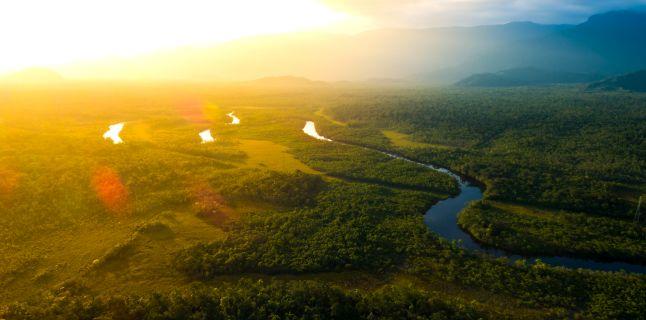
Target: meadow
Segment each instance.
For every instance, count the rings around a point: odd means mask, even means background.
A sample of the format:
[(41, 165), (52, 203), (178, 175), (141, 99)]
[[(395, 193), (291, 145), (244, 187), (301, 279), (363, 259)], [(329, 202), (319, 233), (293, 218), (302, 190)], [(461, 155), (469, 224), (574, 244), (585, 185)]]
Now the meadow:
[[(266, 86), (250, 84), (147, 84), (96, 82), (44, 87), (3, 86), (0, 95), (0, 319), (76, 318), (151, 319), (297, 318), (303, 314), (316, 318), (546, 319), (551, 318), (639, 319), (646, 308), (646, 276), (635, 274), (566, 269), (539, 263), (510, 262), (467, 251), (438, 237), (424, 225), (422, 214), (433, 204), (458, 192), (457, 183), (448, 176), (359, 146), (397, 152), (417, 160), (441, 165), (481, 180), (486, 186), (485, 200), (466, 211), (460, 223), (481, 242), (523, 253), (552, 253), (643, 262), (646, 251), (645, 227), (631, 223), (637, 196), (646, 190), (644, 143), (646, 95), (618, 93), (582, 93), (575, 87), (556, 88), (473, 90), (414, 88), (378, 88), (355, 85)], [(110, 124), (125, 122), (122, 144), (114, 145), (101, 137)], [(315, 121), (320, 134), (345, 144), (313, 139), (302, 132), (305, 121)], [(201, 145), (198, 133), (209, 128), (217, 141)], [(234, 111), (242, 123), (231, 126), (227, 113)]]

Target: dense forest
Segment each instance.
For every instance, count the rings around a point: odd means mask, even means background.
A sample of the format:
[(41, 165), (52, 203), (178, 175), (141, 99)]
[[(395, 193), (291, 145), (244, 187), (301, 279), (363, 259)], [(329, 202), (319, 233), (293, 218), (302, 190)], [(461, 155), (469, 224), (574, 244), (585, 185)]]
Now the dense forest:
[[(646, 306), (646, 276), (638, 274), (567, 269), (529, 260), (513, 261), (467, 250), (436, 235), (424, 223), (423, 213), (432, 205), (459, 192), (459, 185), (449, 176), (360, 146), (399, 153), (420, 161), (446, 166), (482, 181), (486, 200), (475, 204), (460, 216), (460, 224), (482, 242), (519, 253), (548, 253), (620, 259), (644, 263), (644, 228), (631, 222), (636, 196), (644, 191), (645, 96), (621, 93), (584, 93), (573, 87), (555, 88), (472, 90), (412, 88), (370, 88), (350, 85), (319, 88), (195, 87), (78, 87), (35, 91), (4, 88), (10, 94), (0, 105), (0, 133), (5, 142), (0, 147), (0, 253), (5, 261), (0, 268), (0, 318), (7, 319), (222, 319), (239, 318), (402, 319), (640, 319)], [(127, 120), (122, 136), (126, 143), (116, 146), (100, 139), (109, 124)], [(307, 120), (315, 120), (321, 133), (335, 141), (317, 141), (300, 131)], [(217, 142), (201, 145), (196, 132), (212, 129)], [(233, 109), (242, 121), (239, 126), (227, 125), (226, 114)]]
[[(331, 136), (339, 140), (393, 150), (419, 161), (442, 165), (477, 179), (486, 185), (486, 198), (508, 206), (518, 204), (515, 210), (470, 210), (461, 220), (464, 228), (480, 242), (524, 254), (561, 254), (610, 260), (638, 261), (643, 263), (646, 246), (642, 224), (633, 224), (638, 197), (646, 192), (646, 153), (646, 98), (643, 94), (587, 92), (578, 87), (550, 87), (546, 88), (420, 90), (416, 89), (382, 90), (379, 95), (360, 93), (339, 100), (324, 110), (332, 117), (347, 124), (344, 128), (333, 128)], [(410, 143), (388, 139), (363, 139), (350, 131), (355, 128), (374, 133), (402, 132)], [(544, 209), (547, 214), (534, 214), (532, 208)]]
[[(587, 258), (603, 257), (609, 260), (631, 261), (642, 264), (646, 264), (646, 247), (644, 243), (646, 239), (646, 227), (631, 221), (601, 218), (580, 213), (574, 213), (561, 211), (553, 212), (538, 210), (532, 208), (489, 201), (473, 203), (469, 208), (462, 212), (459, 217), (459, 225), (480, 241), (511, 252), (529, 254), (566, 255), (577, 256)], [(575, 232), (578, 230), (585, 230), (585, 232)]]

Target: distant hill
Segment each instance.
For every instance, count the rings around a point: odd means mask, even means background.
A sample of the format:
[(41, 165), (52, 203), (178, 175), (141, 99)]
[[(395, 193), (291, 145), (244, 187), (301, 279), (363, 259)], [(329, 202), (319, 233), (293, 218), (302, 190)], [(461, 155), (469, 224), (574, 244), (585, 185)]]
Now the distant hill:
[(45, 68), (28, 68), (17, 72), (12, 73), (0, 78), (0, 81), (8, 82), (27, 83), (45, 83), (60, 82), (65, 79), (58, 73), (52, 70)]
[(475, 74), (461, 80), (456, 83), (457, 86), (468, 87), (494, 87), (517, 86), (547, 85), (552, 84), (581, 83), (589, 82), (601, 79), (601, 76), (597, 75), (567, 72), (545, 70), (531, 67), (521, 68), (510, 69), (493, 73), (487, 73)]
[(590, 84), (588, 87), (589, 90), (624, 90), (640, 92), (646, 92), (646, 70), (641, 70), (639, 71), (619, 76), (613, 77), (597, 82)]
[(545, 25), (528, 22), (515, 22), (501, 25), (418, 29), (380, 29), (352, 35), (320, 33), (295, 33), (249, 37), (209, 47), (182, 48), (130, 59), (100, 61), (70, 66), (62, 70), (71, 76), (88, 77), (152, 79), (176, 79), (244, 81), (275, 75), (289, 75), (327, 81), (382, 79), (403, 79), (429, 83), (450, 84), (476, 73), (488, 73), (528, 66), (540, 69), (585, 74), (602, 74), (613, 75), (646, 68), (646, 13), (639, 11), (616, 11), (592, 16), (585, 22), (578, 25)]
[(307, 86), (322, 85), (326, 83), (322, 81), (314, 81), (303, 77), (287, 76), (277, 76), (275, 77), (266, 77), (258, 79), (245, 82), (246, 84), (259, 85), (265, 85), (288, 86)]
[(489, 68), (498, 66), (497, 71), (516, 66), (531, 66), (539, 68), (581, 73), (620, 74), (646, 68), (646, 12), (638, 11), (615, 11), (592, 16), (584, 23), (552, 33), (546, 36), (510, 44), (479, 59), (472, 67), (485, 67)]

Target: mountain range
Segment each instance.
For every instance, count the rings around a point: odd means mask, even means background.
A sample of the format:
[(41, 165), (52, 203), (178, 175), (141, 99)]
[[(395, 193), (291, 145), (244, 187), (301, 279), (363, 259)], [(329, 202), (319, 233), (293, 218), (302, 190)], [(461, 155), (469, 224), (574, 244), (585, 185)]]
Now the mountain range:
[(601, 75), (560, 71), (548, 70), (531, 67), (527, 68), (519, 68), (509, 69), (493, 73), (481, 73), (472, 75), (457, 82), (455, 85), (465, 87), (499, 87), (522, 86), (580, 83), (585, 83), (599, 80), (603, 78)]
[(128, 59), (96, 61), (68, 66), (59, 70), (67, 77), (90, 77), (98, 75), (105, 78), (156, 79), (243, 80), (287, 75), (327, 81), (379, 79), (401, 79), (434, 83), (452, 83), (476, 73), (491, 73), (509, 69), (532, 68), (576, 74), (594, 74), (613, 75), (646, 68), (646, 11), (614, 11), (593, 16), (579, 25), (545, 25), (528, 22), (514, 22), (501, 25), (420, 29), (386, 29), (369, 31), (353, 35), (317, 33), (297, 33), (250, 37), (208, 47), (181, 48)]

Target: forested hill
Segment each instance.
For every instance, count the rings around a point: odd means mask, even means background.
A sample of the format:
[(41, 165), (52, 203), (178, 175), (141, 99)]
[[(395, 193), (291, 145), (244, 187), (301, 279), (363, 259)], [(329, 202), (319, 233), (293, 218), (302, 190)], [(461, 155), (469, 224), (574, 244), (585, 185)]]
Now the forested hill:
[(594, 74), (589, 74), (569, 72), (556, 71), (527, 67), (529, 68), (518, 68), (505, 70), (494, 73), (487, 73), (475, 74), (461, 80), (456, 83), (457, 86), (468, 87), (500, 87), (523, 86), (559, 84), (576, 83), (582, 83), (599, 80), (601, 76)]
[(557, 31), (543, 37), (538, 37), (523, 41), (512, 43), (505, 47), (501, 47), (471, 64), (472, 68), (488, 69), (494, 71), (516, 66), (532, 66), (540, 68), (583, 73), (618, 74), (646, 68), (646, 12), (640, 11), (615, 11), (592, 16), (584, 23)]
[(597, 82), (590, 84), (588, 87), (589, 90), (624, 90), (640, 92), (646, 92), (646, 70), (641, 70), (639, 71), (619, 76), (613, 77)]

